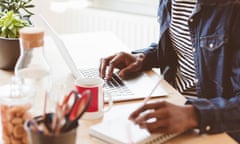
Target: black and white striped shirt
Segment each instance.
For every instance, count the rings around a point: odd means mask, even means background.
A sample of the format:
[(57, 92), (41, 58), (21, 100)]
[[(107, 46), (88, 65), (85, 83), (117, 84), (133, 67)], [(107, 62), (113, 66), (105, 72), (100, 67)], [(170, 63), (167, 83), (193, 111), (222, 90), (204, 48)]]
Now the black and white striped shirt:
[[(196, 4), (196, 0), (172, 0), (172, 17), (169, 31), (172, 44), (177, 54), (179, 66), (177, 69), (176, 81), (177, 89), (182, 93), (187, 91), (190, 89), (195, 88), (195, 82), (194, 84), (195, 74), (195, 69), (192, 51), (192, 45), (188, 23), (188, 20), (191, 15)], [(196, 93), (192, 94), (189, 95), (196, 95)]]

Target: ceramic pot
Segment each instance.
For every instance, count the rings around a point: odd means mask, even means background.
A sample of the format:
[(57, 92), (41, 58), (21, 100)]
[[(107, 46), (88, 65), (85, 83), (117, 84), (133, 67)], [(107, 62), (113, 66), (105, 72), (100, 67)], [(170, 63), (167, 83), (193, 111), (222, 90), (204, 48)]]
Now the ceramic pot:
[(19, 39), (17, 38), (4, 38), (0, 37), (0, 69), (9, 70), (14, 70), (14, 68), (18, 59), (18, 58), (20, 55), (20, 48)]

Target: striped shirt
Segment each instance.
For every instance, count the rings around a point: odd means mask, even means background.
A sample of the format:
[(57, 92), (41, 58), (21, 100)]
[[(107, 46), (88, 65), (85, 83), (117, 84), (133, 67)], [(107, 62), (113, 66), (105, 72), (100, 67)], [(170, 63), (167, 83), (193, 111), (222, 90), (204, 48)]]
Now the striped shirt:
[[(192, 50), (192, 45), (189, 28), (188, 24), (188, 20), (192, 13), (194, 8), (195, 8), (196, 2), (198, 0), (172, 0), (172, 18), (171, 20), (169, 32), (171, 41), (174, 48), (177, 54), (179, 67), (177, 68), (176, 81), (176, 88), (182, 93), (187, 91), (191, 89), (191, 91), (189, 95), (196, 95), (195, 90), (195, 82), (194, 84), (195, 76), (195, 69)], [(195, 92), (192, 94), (192, 90)]]

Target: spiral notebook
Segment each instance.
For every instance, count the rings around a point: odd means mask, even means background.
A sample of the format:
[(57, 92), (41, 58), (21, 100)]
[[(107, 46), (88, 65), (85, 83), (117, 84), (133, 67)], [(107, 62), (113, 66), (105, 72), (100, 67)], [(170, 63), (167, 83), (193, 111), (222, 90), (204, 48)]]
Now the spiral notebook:
[(90, 127), (90, 129), (89, 133), (92, 138), (97, 139), (97, 140), (107, 144), (160, 144), (165, 142), (170, 139), (180, 134), (177, 133), (165, 135), (163, 134), (150, 134), (147, 130), (139, 128), (139, 127), (132, 122), (128, 120), (128, 118), (129, 114), (139, 106), (140, 106), (140, 102), (139, 104), (130, 104), (118, 106), (113, 106), (111, 110), (110, 111), (105, 113), (103, 120), (99, 123)]

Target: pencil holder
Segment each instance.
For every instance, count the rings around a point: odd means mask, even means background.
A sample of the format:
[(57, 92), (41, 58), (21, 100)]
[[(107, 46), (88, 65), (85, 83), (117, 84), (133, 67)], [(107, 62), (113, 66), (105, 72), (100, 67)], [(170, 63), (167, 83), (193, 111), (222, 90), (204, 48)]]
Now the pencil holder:
[[(34, 118), (35, 121), (38, 126), (38, 128), (36, 129), (32, 128), (33, 122), (32, 120), (26, 121), (25, 126), (29, 139), (30, 144), (76, 144), (77, 129), (78, 125), (76, 122), (76, 124), (73, 128), (67, 131), (62, 131), (58, 134), (53, 134), (50, 127), (51, 127), (53, 120), (53, 113), (49, 113), (44, 116), (39, 116)], [(41, 124), (44, 124), (44, 127), (41, 126)]]

